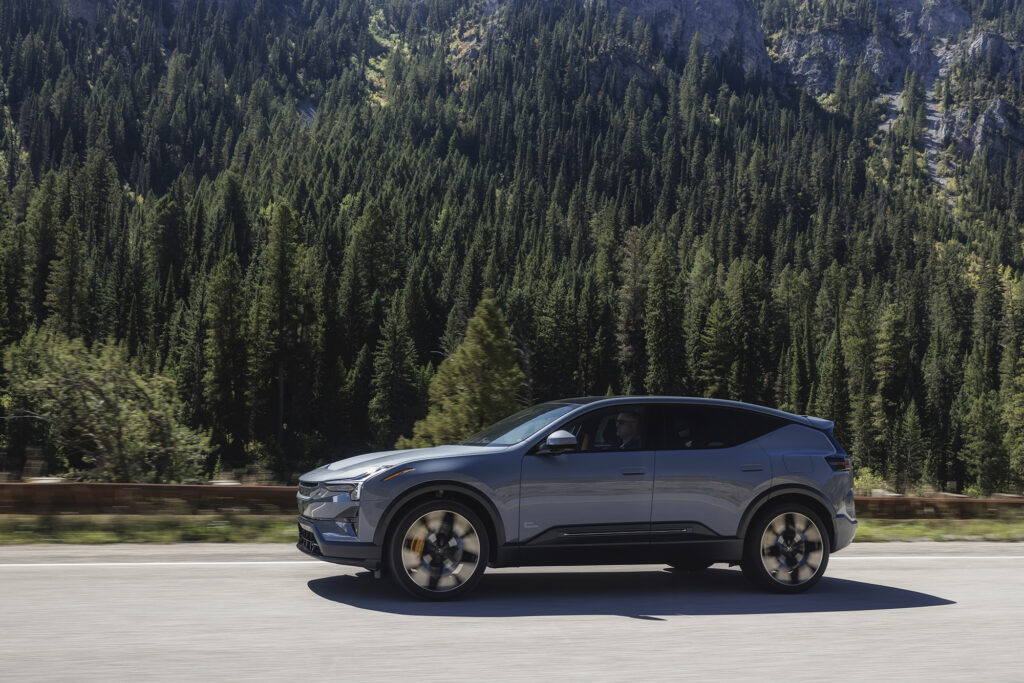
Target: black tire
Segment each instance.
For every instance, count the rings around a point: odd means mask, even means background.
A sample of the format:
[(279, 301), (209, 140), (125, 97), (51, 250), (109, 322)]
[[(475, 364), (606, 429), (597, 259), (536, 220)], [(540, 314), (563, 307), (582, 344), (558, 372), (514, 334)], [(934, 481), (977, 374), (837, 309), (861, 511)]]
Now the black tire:
[(490, 544), (486, 526), (473, 510), (458, 502), (445, 500), (434, 500), (414, 507), (401, 517), (392, 529), (387, 542), (387, 563), (390, 574), (399, 585), (413, 596), (426, 600), (447, 600), (459, 598), (470, 592), (481, 579), (486, 567)]
[(787, 594), (803, 592), (814, 586), (823, 576), (828, 564), (831, 539), (827, 527), (813, 510), (798, 503), (780, 503), (769, 505), (757, 514), (748, 528), (744, 541), (742, 572), (753, 584), (768, 591)]
[(693, 572), (707, 570), (714, 562), (704, 561), (681, 561), (669, 563), (669, 566), (680, 571)]

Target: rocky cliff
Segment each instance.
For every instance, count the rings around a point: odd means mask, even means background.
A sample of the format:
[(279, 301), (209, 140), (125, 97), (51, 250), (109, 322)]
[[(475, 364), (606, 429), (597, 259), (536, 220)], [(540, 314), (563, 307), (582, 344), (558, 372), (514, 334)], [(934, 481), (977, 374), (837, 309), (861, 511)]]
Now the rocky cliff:
[[(925, 135), (929, 143), (929, 162), (934, 168), (934, 151), (951, 146), (968, 159), (985, 149), (995, 164), (1009, 153), (1024, 150), (1024, 130), (1020, 111), (997, 92), (986, 91), (973, 93), (969, 101), (948, 100), (939, 106), (939, 92), (956, 68), (964, 72), (983, 65), (986, 79), (1020, 79), (1024, 50), (1019, 37), (1001, 35), (988, 27), (977, 26), (968, 11), (954, 0), (879, 0), (873, 26), (845, 17), (811, 30), (768, 27), (768, 42), (776, 71), (789, 81), (819, 96), (834, 91), (838, 67), (844, 61), (852, 67), (862, 63), (874, 74), (883, 99), (898, 105), (907, 72), (917, 73), (926, 90), (928, 113)], [(898, 107), (893, 106), (890, 114), (895, 117)]]
[(767, 74), (772, 69), (765, 46), (765, 39), (759, 14), (749, 0), (610, 0), (609, 9), (615, 14), (625, 9), (633, 16), (647, 16), (658, 31), (662, 44), (669, 48), (680, 47), (685, 50), (695, 34), (699, 34), (701, 45), (714, 55), (728, 54), (739, 60), (746, 72)]
[(855, 65), (862, 60), (874, 74), (883, 90), (902, 89), (904, 75), (909, 68), (929, 83), (939, 76), (959, 52), (967, 50), (974, 39), (971, 16), (953, 0), (878, 0), (879, 26), (870, 27), (848, 19), (838, 21), (834, 25), (810, 31), (781, 30), (770, 36), (778, 66), (796, 82), (814, 92), (831, 92), (838, 66), (843, 60)]

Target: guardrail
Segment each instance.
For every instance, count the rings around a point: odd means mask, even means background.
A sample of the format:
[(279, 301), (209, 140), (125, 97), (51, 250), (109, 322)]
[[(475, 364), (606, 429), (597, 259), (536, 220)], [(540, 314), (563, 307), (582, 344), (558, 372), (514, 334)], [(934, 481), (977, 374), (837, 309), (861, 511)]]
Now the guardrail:
[(948, 518), (953, 519), (994, 518), (1024, 514), (1024, 498), (988, 499), (960, 498), (923, 498), (896, 496), (889, 497), (858, 497), (854, 500), (857, 517), (885, 519), (919, 519)]
[(210, 512), (249, 514), (285, 514), (296, 512), (296, 487), (274, 486), (236, 486), (61, 482), (57, 483), (0, 483), (0, 514), (190, 514)]
[[(294, 486), (237, 486), (62, 482), (58, 483), (0, 483), (0, 514), (190, 514), (210, 512), (245, 514), (289, 514), (296, 511)], [(1024, 499), (921, 498), (894, 496), (890, 497), (856, 497), (855, 506), (859, 517), (890, 519), (948, 518), (991, 518), (1024, 513)]]

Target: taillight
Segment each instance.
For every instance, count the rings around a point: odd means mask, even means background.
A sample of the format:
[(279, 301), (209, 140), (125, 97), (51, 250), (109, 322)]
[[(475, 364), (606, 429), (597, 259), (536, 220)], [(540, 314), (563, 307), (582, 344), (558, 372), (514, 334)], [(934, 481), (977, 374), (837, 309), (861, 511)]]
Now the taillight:
[(852, 471), (852, 461), (848, 455), (836, 455), (834, 456), (827, 456), (825, 459), (833, 471)]

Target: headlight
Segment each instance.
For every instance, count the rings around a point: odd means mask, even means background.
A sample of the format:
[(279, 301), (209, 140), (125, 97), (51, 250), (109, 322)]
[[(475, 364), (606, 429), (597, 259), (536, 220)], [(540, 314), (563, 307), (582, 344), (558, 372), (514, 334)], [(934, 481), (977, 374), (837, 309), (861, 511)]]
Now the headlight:
[(348, 472), (343, 476), (346, 478), (333, 481), (322, 482), (322, 486), (328, 491), (334, 493), (348, 493), (351, 500), (359, 500), (362, 485), (368, 479), (374, 475), (394, 466), (391, 465), (382, 465), (380, 466), (370, 467), (352, 472)]
[(359, 498), (361, 483), (345, 482), (324, 482), (323, 486), (329, 491), (333, 493), (348, 493), (351, 500), (359, 500)]

